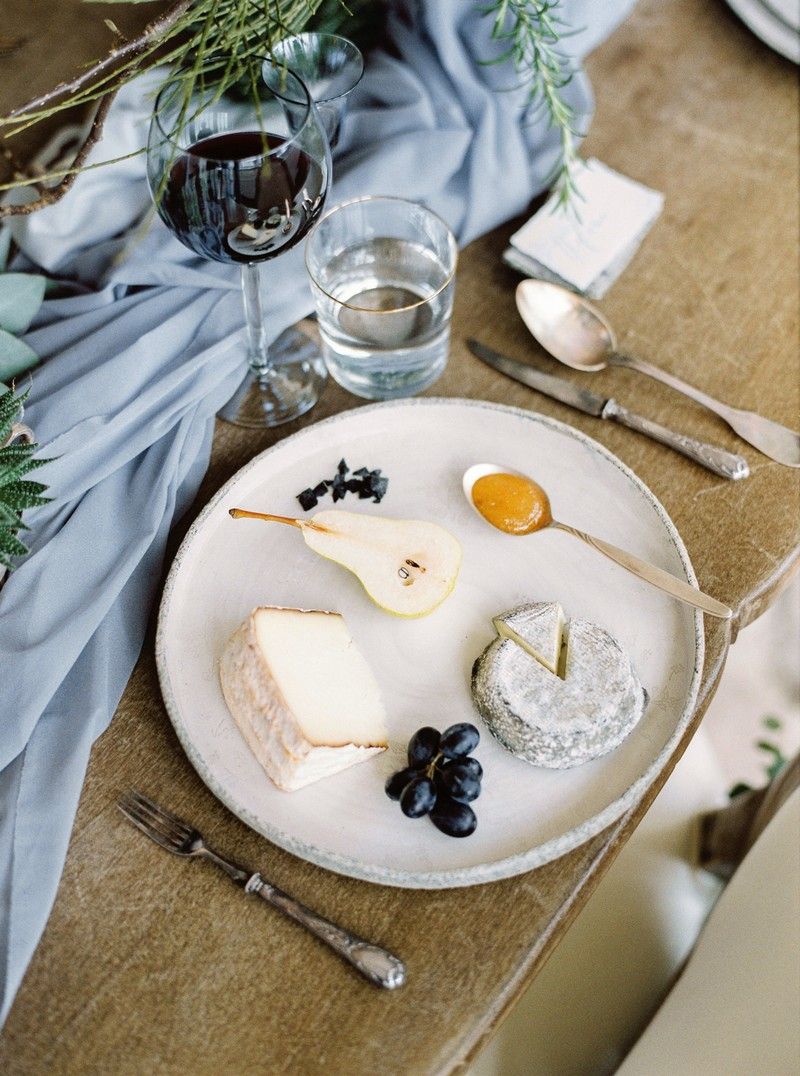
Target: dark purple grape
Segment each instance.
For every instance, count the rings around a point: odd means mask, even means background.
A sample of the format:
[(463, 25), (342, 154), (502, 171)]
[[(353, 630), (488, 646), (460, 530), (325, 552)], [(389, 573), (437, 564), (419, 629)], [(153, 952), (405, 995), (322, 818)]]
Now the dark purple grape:
[(480, 779), (474, 776), (468, 766), (464, 766), (460, 761), (455, 761), (446, 765), (437, 776), (437, 786), (450, 798), (461, 803), (468, 803), (478, 798), (481, 791)]
[(444, 796), (440, 796), (430, 815), (431, 820), (436, 827), (448, 836), (457, 837), (467, 837), (475, 831), (477, 824), (477, 819), (473, 810), (466, 804), (456, 802)]
[(480, 762), (475, 757), (467, 757), (465, 758), (461, 758), (450, 764), (455, 765), (459, 765), (467, 768), (473, 777), (474, 777), (480, 781), (483, 775), (483, 770)]
[(433, 783), (428, 777), (417, 775), (407, 784), (400, 797), (400, 803), (401, 809), (406, 816), (412, 818), (417, 818), (429, 813), (436, 804), (436, 791)]
[(418, 772), (412, 768), (407, 768), (393, 774), (387, 781), (385, 785), (385, 790), (388, 797), (393, 800), (399, 800), (402, 792), (412, 779), (418, 776)]
[(446, 729), (441, 735), (439, 749), (447, 758), (460, 758), (468, 756), (478, 745), (480, 738), (480, 734), (474, 725), (467, 723), (458, 723)]
[(434, 758), (439, 750), (440, 733), (432, 727), (423, 727), (414, 734), (409, 742), (408, 749), (409, 766), (418, 768), (429, 764)]

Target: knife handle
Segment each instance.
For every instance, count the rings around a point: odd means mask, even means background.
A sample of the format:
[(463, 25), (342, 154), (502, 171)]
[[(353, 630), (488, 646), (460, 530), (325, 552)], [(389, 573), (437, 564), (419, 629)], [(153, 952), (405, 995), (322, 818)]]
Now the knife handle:
[(749, 466), (745, 458), (718, 447), (675, 432), (653, 421), (629, 411), (614, 400), (609, 398), (604, 407), (601, 417), (615, 421), (629, 428), (646, 435), (697, 462), (717, 475), (733, 480), (743, 479), (749, 475)]

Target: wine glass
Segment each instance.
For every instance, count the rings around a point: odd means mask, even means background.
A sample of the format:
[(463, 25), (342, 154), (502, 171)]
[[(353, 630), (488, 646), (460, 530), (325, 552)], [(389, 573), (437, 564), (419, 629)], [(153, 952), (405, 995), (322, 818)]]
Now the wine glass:
[[(262, 67), (262, 76), (267, 85), (292, 99), (281, 81), (283, 71), (287, 69), (295, 74), (307, 88), (314, 103), (332, 149), (337, 145), (341, 123), (346, 110), (347, 97), (361, 79), (364, 71), (364, 62), (361, 52), (353, 42), (339, 35), (317, 32), (306, 32), (284, 38), (273, 46), (271, 58), (266, 59)], [(292, 108), (302, 109), (302, 101), (292, 101)]]
[(151, 122), (148, 143), (148, 178), (155, 205), (164, 223), (183, 244), (204, 258), (241, 265), (243, 297), (248, 334), (248, 373), (239, 390), (219, 414), (227, 421), (252, 428), (272, 427), (296, 418), (314, 405), (327, 375), (320, 360), (290, 353), (278, 367), (271, 360), (264, 329), (260, 288), (260, 265), (298, 244), (322, 212), (330, 177), (330, 149), (307, 88), (295, 74), (284, 69), (280, 88), (261, 84), (238, 95), (235, 90), (221, 95), (215, 87), (191, 88), (179, 77), (167, 83), (157, 97)]

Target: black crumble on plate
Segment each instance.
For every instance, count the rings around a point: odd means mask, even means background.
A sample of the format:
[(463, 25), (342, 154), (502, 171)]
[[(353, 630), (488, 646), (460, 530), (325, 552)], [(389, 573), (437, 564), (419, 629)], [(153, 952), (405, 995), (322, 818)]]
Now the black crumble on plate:
[(310, 488), (309, 487), (296, 496), (299, 502), (304, 511), (308, 511), (316, 506), (318, 502), (316, 491)]
[(336, 472), (332, 478), (320, 480), (313, 488), (309, 487), (297, 495), (297, 499), (304, 511), (309, 511), (317, 506), (321, 498), (330, 490), (334, 504), (344, 499), (348, 492), (357, 495), (359, 499), (372, 499), (374, 503), (380, 503), (388, 489), (388, 479), (379, 468), (372, 470), (362, 466), (348, 477), (349, 469), (344, 457), (338, 463)]

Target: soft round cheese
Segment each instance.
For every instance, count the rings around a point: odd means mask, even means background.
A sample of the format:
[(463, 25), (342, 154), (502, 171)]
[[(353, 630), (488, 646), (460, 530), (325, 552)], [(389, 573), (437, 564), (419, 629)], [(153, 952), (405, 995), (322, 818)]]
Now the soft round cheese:
[(576, 618), (570, 621), (567, 631), (565, 677), (560, 678), (511, 638), (496, 638), (475, 662), (472, 677), (472, 694), (476, 707), (494, 736), (516, 755), (533, 764), (551, 768), (569, 768), (606, 754), (618, 746), (641, 718), (649, 699), (624, 649), (606, 630), (592, 622)]

